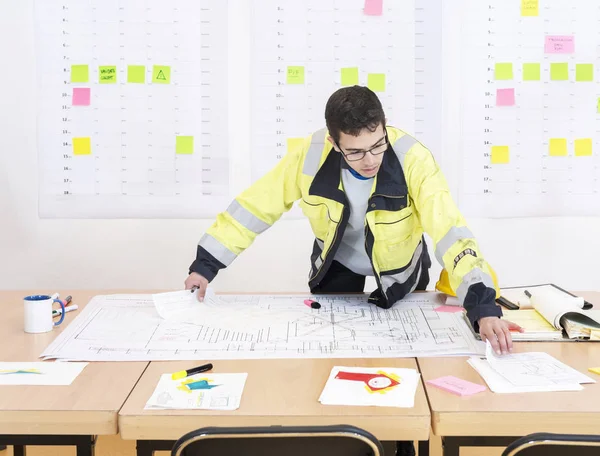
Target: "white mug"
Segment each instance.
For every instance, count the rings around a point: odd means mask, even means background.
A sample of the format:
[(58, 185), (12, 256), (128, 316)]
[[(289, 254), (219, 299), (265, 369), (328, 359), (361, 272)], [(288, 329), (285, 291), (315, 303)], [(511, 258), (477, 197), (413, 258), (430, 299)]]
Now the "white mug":
[[(65, 313), (65, 307), (62, 301), (58, 299), (54, 299), (50, 296), (46, 295), (32, 295), (24, 298), (24, 331), (28, 333), (42, 333), (51, 331), (54, 326), (58, 326), (63, 322)], [(53, 322), (52, 308), (54, 301), (60, 304), (62, 311), (59, 321)]]

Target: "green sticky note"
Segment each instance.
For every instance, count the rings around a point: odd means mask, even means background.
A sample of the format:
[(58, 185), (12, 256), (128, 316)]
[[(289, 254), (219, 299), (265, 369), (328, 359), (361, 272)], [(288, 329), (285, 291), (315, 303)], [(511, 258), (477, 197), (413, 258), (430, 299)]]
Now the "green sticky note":
[(115, 84), (117, 81), (117, 66), (99, 66), (99, 84)]
[(495, 63), (495, 80), (513, 80), (513, 63)]
[(357, 67), (351, 67), (347, 68), (341, 68), (341, 86), (349, 86), (358, 85), (359, 81), (359, 72)]
[(287, 84), (304, 84), (305, 80), (305, 70), (304, 66), (288, 66), (287, 71), (286, 80)]
[(167, 66), (153, 65), (153, 71), (152, 82), (160, 84), (170, 84), (171, 76), (171, 66)]
[(381, 73), (368, 73), (367, 84), (368, 88), (375, 92), (385, 92), (386, 86), (386, 78), (385, 74)]
[(194, 150), (194, 136), (176, 136), (176, 154), (184, 154), (186, 155), (193, 154)]
[(600, 98), (598, 98), (597, 103), (597, 113), (600, 114)]
[(89, 69), (88, 65), (71, 65), (71, 83), (85, 83), (89, 82)]
[(141, 65), (129, 65), (127, 72), (127, 83), (138, 83), (145, 84), (145, 66)]
[(551, 80), (556, 81), (565, 81), (569, 79), (568, 63), (551, 63)]
[(539, 81), (541, 72), (540, 71), (540, 63), (523, 63), (523, 81)]
[(576, 82), (592, 82), (594, 79), (594, 64), (576, 64)]

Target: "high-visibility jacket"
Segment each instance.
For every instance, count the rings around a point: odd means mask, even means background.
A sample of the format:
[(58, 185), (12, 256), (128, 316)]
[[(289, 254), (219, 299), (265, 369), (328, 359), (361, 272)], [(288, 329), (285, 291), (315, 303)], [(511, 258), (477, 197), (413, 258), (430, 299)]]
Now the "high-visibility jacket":
[[(389, 145), (373, 183), (365, 219), (365, 249), (371, 261), (379, 292), (379, 307), (389, 307), (416, 288), (421, 268), (431, 266), (423, 238), (426, 231), (435, 243), (435, 256), (444, 268), (438, 288), (457, 296), (464, 303), (472, 323), (485, 316), (501, 316), (501, 311), (495, 303), (497, 288), (491, 269), (482, 256), (475, 239), (450, 195), (446, 181), (429, 150), (411, 136), (396, 128), (386, 127)], [(312, 289), (322, 280), (335, 256), (349, 218), (350, 207), (343, 189), (341, 175), (344, 159), (328, 142), (326, 129), (322, 129), (305, 138), (303, 142), (288, 152), (273, 169), (234, 199), (226, 211), (219, 214), (198, 245), (196, 259), (189, 269), (211, 281), (219, 270), (226, 267), (253, 242), (257, 235), (265, 231), (298, 201), (313, 230), (315, 237), (311, 259), (312, 266), (309, 276), (309, 285)]]

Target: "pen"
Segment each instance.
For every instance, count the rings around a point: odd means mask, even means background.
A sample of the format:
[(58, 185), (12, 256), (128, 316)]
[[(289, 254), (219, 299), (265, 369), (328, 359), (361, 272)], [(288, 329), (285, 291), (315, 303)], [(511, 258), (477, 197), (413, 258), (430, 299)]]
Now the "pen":
[[(78, 306), (76, 305), (72, 305), (70, 306), (65, 306), (65, 313), (67, 313), (78, 309)], [(52, 311), (52, 315), (53, 317), (60, 316), (62, 313), (62, 309), (55, 309)]]
[(190, 369), (179, 371), (172, 374), (172, 380), (176, 380), (184, 378), (193, 375), (211, 370), (214, 366), (210, 363)]

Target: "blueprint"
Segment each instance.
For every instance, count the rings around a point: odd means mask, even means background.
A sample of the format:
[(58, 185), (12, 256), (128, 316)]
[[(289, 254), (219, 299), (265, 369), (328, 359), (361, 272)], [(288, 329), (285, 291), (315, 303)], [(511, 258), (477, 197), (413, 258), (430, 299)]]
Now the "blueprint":
[[(435, 310), (443, 301), (443, 296), (435, 293), (414, 293), (388, 309), (381, 309), (367, 302), (367, 295), (219, 295), (219, 311), (214, 310), (214, 304), (197, 303), (207, 315), (220, 314), (221, 319), (207, 318), (205, 325), (197, 317), (190, 323), (163, 319), (157, 312), (152, 295), (107, 295), (95, 296), (75, 319), (42, 354), (41, 358), (89, 361), (142, 361), (165, 360), (281, 358), (385, 358), (484, 354), (485, 346), (474, 338), (460, 313), (439, 312)], [(319, 301), (321, 309), (311, 309), (302, 302), (308, 298)], [(239, 323), (249, 316), (252, 323), (245, 328)]]

